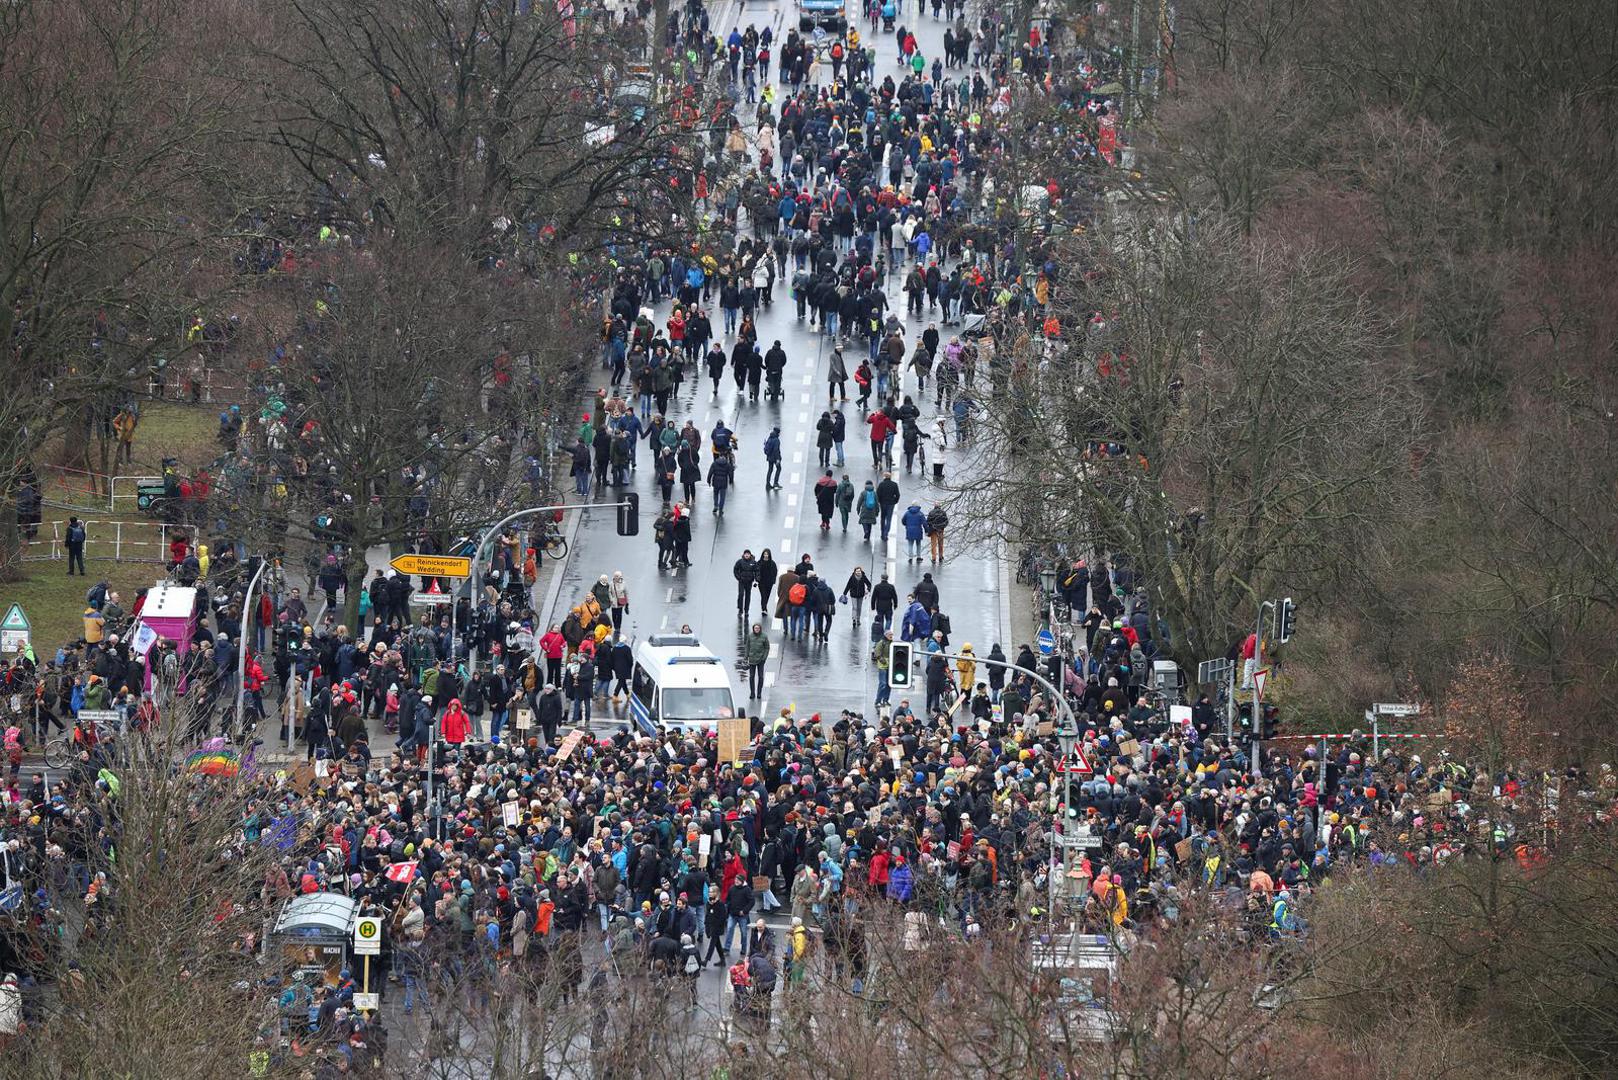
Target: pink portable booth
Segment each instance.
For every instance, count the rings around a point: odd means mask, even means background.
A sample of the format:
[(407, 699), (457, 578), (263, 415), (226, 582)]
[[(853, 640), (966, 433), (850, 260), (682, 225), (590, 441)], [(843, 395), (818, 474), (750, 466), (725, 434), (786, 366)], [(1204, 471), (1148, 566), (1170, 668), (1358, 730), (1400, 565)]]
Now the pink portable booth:
[[(153, 642), (158, 638), (174, 641), (177, 654), (183, 658), (191, 649), (195, 630), (198, 625), (197, 589), (175, 585), (157, 584), (148, 591), (140, 619), (142, 626), (151, 630), (155, 635)], [(154, 681), (152, 666), (148, 663), (143, 688), (151, 691)], [(183, 680), (178, 688), (182, 693), (186, 689)]]

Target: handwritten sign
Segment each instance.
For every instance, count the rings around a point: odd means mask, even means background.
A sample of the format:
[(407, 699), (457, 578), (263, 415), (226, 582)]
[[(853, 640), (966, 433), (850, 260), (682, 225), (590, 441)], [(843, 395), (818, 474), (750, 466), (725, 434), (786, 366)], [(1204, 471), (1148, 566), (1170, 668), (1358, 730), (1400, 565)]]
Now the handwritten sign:
[(564, 737), (559, 746), (556, 759), (558, 764), (565, 762), (569, 759), (586, 736), (586, 732), (582, 729), (575, 728)]
[(746, 751), (751, 742), (751, 722), (746, 716), (719, 720), (718, 741), (718, 759), (720, 764), (727, 763), (742, 764), (748, 756)]

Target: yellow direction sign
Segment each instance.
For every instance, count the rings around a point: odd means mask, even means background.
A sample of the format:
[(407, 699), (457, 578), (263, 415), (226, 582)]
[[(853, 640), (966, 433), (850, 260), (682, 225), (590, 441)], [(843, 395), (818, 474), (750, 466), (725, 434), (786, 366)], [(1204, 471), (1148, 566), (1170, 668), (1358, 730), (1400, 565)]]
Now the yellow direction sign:
[(471, 559), (464, 557), (409, 554), (398, 556), (391, 560), (390, 566), (399, 573), (412, 576), (456, 578), (466, 578), (471, 576)]

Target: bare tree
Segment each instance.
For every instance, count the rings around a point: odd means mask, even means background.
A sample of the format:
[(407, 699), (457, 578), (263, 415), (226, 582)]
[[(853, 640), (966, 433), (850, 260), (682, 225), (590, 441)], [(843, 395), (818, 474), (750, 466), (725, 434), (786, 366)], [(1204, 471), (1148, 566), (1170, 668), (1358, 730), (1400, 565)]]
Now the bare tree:
[(303, 324), (269, 390), (268, 402), (252, 423), (240, 456), (251, 472), (218, 493), (235, 508), (238, 525), (257, 530), (263, 543), (279, 544), (288, 536), (343, 542), (350, 553), (348, 623), (354, 625), (368, 548), (433, 536), (444, 546), (490, 520), (511, 495), (522, 454), (545, 444), (545, 414), (571, 389), (573, 375), (562, 375), (574, 357), (554, 328), (563, 321), (562, 295), (520, 275), (479, 271), (452, 249), (385, 238), (361, 250), (338, 245), (323, 249), (318, 271), (301, 276), (293, 286)]
[[(201, 1075), (225, 1067), (245, 1072), (248, 1053), (259, 1034), (275, 1035), (272, 1004), (256, 984), (253, 955), (269, 915), (259, 896), (271, 855), (267, 846), (247, 840), (243, 824), (268, 798), (264, 776), (206, 776), (183, 767), (188, 749), (184, 708), (153, 733), (125, 735), (111, 754), (88, 755), (69, 771), (78, 790), (64, 810), (48, 811), (47, 854), (30, 886), (39, 886), (43, 911), (38, 920), (7, 923), (24, 935), (19, 945), (38, 956), (44, 1017), (27, 1038), (8, 1049), (8, 1060), (20, 1076), (69, 1077), (100, 1070), (126, 1075)], [(65, 860), (49, 851), (57, 846), (80, 854), (90, 874), (88, 882), (64, 872)]]
[(1327, 253), (1240, 240), (1238, 231), (1211, 215), (1184, 229), (1151, 222), (1143, 240), (1125, 245), (1114, 234), (1074, 260), (1098, 263), (1098, 283), (1065, 308), (1066, 336), (1041, 346), (1019, 319), (1003, 321), (994, 346), (997, 390), (983, 397), (984, 417), (958, 499), (976, 527), (1024, 544), (1072, 543), (1082, 551), (1126, 552), (1152, 590), (1155, 611), (1172, 627), (1175, 654), (1185, 663), (1223, 653), (1250, 623), (1257, 601), (1275, 587), (1328, 594), (1359, 548), (1385, 527), (1398, 498), (1407, 442), (1419, 417), (1409, 386), (1378, 367), (1386, 333), (1345, 272)]
[[(602, 23), (581, 21), (555, 6), (409, 0), (403, 5), (369, 0), (298, 0), (287, 11), (269, 138), (292, 154), (333, 216), (395, 233), (407, 241), (428, 240), (481, 256), (495, 255), (500, 234), (511, 224), (540, 237), (556, 252), (598, 251), (611, 239), (660, 234), (676, 215), (687, 221), (702, 146), (697, 134), (682, 132), (667, 109), (625, 104), (617, 95), (632, 55)], [(545, 274), (561, 273), (558, 254), (545, 265)]]
[(0, 531), (0, 573), (7, 573), (16, 545), (14, 491), (23, 463), (56, 434), (64, 434), (86, 469), (98, 439), (104, 452), (118, 399), (144, 386), (152, 357), (177, 343), (195, 298), (220, 287), (208, 273), (222, 247), (214, 211), (232, 200), (230, 156), (214, 153), (227, 133), (238, 90), (221, 78), (218, 57), (204, 49), (195, 7), (184, 0), (155, 0), (132, 5), (83, 0), (52, 3), (23, 0), (0, 10), (0, 329), (9, 392), (0, 403), (0, 501), (7, 509)]

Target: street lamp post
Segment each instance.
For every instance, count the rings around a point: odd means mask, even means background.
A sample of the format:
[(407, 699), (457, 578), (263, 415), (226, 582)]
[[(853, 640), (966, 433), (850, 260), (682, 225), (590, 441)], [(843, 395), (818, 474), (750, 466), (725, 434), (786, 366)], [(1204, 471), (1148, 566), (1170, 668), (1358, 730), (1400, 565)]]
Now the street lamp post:
[[(524, 508), (511, 513), (482, 532), (479, 536), (471, 556), (470, 579), (471, 597), (475, 598), (481, 589), (480, 578), (480, 566), (484, 547), (490, 537), (497, 535), (505, 526), (521, 518), (538, 514), (576, 509), (607, 509), (630, 505), (627, 501), (605, 503), (561, 504)], [(478, 651), (475, 641), (468, 651), (468, 675), (475, 673), (478, 660)], [(476, 600), (469, 600), (476, 612)]]
[(1254, 663), (1252, 682), (1252, 722), (1253, 728), (1251, 741), (1252, 759), (1252, 770), (1255, 777), (1259, 774), (1261, 766), (1261, 751), (1263, 724), (1259, 672), (1263, 667), (1263, 628), (1265, 611), (1276, 606), (1274, 601), (1268, 600), (1261, 602), (1255, 624)]
[[(1053, 830), (1052, 842), (1063, 845), (1061, 862), (1063, 889), (1072, 865), (1073, 847), (1069, 841), (1067, 821), (1071, 813), (1071, 770), (1067, 769), (1065, 763), (1072, 753), (1079, 736), (1079, 725), (1075, 714), (1061, 689), (1039, 673), (1018, 666), (1012, 663), (947, 651), (920, 653), (928, 657), (938, 655), (949, 661), (968, 660), (975, 663), (1024, 673), (1050, 694), (1060, 715), (1057, 733), (1063, 756), (1063, 792), (1061, 818), (1062, 828), (1060, 834)], [(1052, 878), (1049, 891), (1053, 908), (1059, 890)]]
[[(266, 557), (260, 560), (258, 568), (250, 580), (244, 597), (242, 615), (242, 627), (238, 643), (238, 683), (236, 695), (236, 723), (242, 726), (245, 722), (244, 706), (245, 700), (245, 672), (254, 606), (254, 594), (270, 561)], [(292, 732), (289, 724), (288, 739), (288, 751), (292, 750)]]

